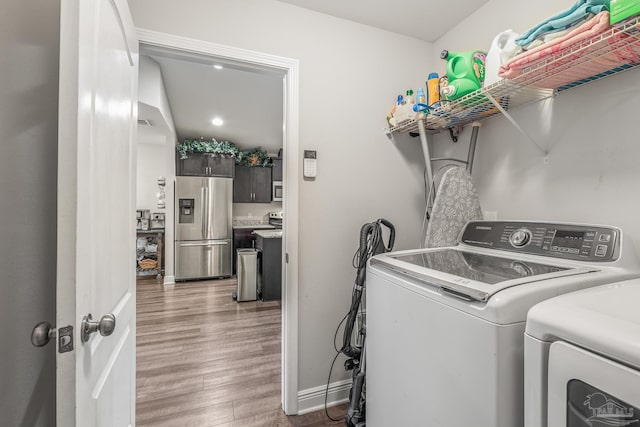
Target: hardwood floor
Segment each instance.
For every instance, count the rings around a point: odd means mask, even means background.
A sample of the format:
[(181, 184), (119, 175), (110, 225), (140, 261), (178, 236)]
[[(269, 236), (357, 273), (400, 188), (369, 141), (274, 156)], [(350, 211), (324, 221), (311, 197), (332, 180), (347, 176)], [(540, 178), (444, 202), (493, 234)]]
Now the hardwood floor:
[[(189, 282), (166, 287), (154, 281), (140, 281), (137, 286), (137, 406), (136, 422), (138, 426), (203, 426), (232, 427), (284, 426), (315, 427), (341, 425), (345, 423), (330, 421), (322, 411), (302, 416), (286, 417), (280, 407), (281, 302), (233, 302), (230, 297), (236, 286), (235, 279), (224, 280)], [(333, 418), (343, 419), (346, 406), (329, 408)]]

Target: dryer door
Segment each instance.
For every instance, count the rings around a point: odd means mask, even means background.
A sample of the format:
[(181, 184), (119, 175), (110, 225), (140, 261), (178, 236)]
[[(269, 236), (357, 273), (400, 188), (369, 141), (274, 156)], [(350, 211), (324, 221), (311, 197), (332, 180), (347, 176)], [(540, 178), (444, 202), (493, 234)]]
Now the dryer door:
[(640, 427), (640, 372), (563, 342), (556, 342), (551, 345), (549, 359), (548, 427), (630, 426)]

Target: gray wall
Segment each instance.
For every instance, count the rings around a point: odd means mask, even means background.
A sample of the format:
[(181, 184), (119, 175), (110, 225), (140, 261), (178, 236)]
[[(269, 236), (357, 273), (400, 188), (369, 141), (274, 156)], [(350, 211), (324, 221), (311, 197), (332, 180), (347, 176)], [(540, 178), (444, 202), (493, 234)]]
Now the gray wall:
[(0, 353), (0, 424), (7, 426), (51, 426), (55, 424), (55, 348), (51, 342), (46, 348), (33, 348), (30, 343), (30, 333), (33, 326), (42, 320), (55, 321), (57, 128), (59, 25), (59, 5), (57, 1), (41, 0), (3, 0), (0, 15), (0, 77), (0, 130), (2, 135), (0, 165), (0, 269), (2, 283), (0, 287), (0, 323), (3, 329)]
[[(500, 219), (532, 219), (618, 225), (634, 243), (637, 252), (640, 247), (640, 222), (637, 214), (640, 208), (640, 175), (637, 118), (640, 107), (640, 69), (631, 71), (564, 92), (554, 99), (513, 110), (513, 117), (538, 143), (549, 150), (550, 165), (544, 164), (542, 154), (502, 116), (487, 120), (480, 131), (473, 174), (484, 210), (496, 211)], [(459, 50), (488, 49), (494, 36), (507, 28), (522, 32), (546, 17), (571, 5), (570, 1), (541, 0), (537, 2), (515, 2), (508, 0), (492, 0), (462, 22), (434, 44), (434, 64), (439, 71), (444, 70), (444, 61), (435, 58), (441, 49)], [(470, 132), (468, 128), (457, 145), (450, 143), (448, 135), (438, 135), (433, 140), (435, 156), (456, 152), (465, 157)]]
[[(385, 216), (396, 225), (398, 233), (397, 248), (417, 247), (424, 203), (422, 177), (423, 163), (418, 141), (405, 138), (394, 145), (384, 135), (385, 117), (401, 90), (416, 87), (423, 83), (432, 46), (428, 43), (303, 9), (273, 0), (189, 0), (178, 3), (170, 0), (129, 0), (136, 27), (298, 59), (300, 63), (300, 149), (318, 150), (318, 177), (313, 181), (305, 181), (300, 175), (299, 249), (299, 389), (304, 390), (323, 385), (334, 353), (332, 340), (335, 327), (348, 309), (355, 272), (351, 265), (362, 224)], [(338, 361), (332, 381), (348, 377)]]

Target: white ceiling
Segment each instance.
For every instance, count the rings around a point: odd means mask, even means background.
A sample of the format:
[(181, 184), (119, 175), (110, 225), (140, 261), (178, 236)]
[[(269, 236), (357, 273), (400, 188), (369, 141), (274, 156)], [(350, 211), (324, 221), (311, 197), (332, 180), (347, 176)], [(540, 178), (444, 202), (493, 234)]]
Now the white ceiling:
[[(151, 56), (160, 66), (167, 95), (179, 142), (186, 138), (213, 137), (218, 140), (229, 140), (244, 150), (260, 146), (269, 153), (277, 153), (282, 146), (283, 130), (283, 73), (253, 68), (241, 64), (204, 57), (193, 57), (155, 50), (143, 50), (142, 53)], [(215, 116), (224, 119), (224, 126), (214, 127), (211, 122)], [(213, 64), (220, 64), (224, 67), (221, 71), (213, 68)], [(142, 109), (140, 119), (144, 119)]]
[[(167, 95), (179, 140), (202, 137), (235, 142), (242, 150), (260, 146), (270, 153), (276, 153), (282, 146), (283, 116), (282, 111), (283, 102), (282, 72), (257, 68), (243, 64), (208, 57), (175, 52), (143, 45), (141, 54), (148, 55), (160, 64)], [(450, 0), (445, 3), (432, 0), (397, 0), (393, 2), (373, 2), (369, 0), (277, 0), (282, 2), (431, 42), (437, 40), (462, 18), (472, 13), (489, 0)], [(161, 139), (153, 128), (140, 129), (141, 135), (152, 141)], [(226, 123), (220, 127), (214, 127), (210, 121), (215, 117), (221, 117)], [(156, 117), (144, 117), (145, 110), (141, 108), (139, 118), (158, 122)], [(225, 67), (221, 71), (213, 68), (213, 64), (221, 64)]]
[(449, 0), (445, 2), (436, 0), (402, 0), (388, 1), (356, 0), (277, 0), (279, 1), (374, 27), (409, 36), (433, 43), (462, 19), (468, 16), (489, 1), (487, 0)]

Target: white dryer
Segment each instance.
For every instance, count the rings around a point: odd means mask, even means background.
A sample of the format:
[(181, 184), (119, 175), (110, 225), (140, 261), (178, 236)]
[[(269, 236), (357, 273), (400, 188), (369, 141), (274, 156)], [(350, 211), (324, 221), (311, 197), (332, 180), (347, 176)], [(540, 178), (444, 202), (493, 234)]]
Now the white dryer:
[(525, 222), (475, 221), (467, 224), (455, 246), (381, 254), (371, 259), (367, 271), (367, 361), (366, 394), (368, 427), (412, 426), (441, 427), (522, 427), (524, 423), (524, 332), (527, 311), (535, 304), (565, 293), (639, 276), (638, 265), (634, 251), (627, 249), (620, 229), (613, 227)]
[(558, 297), (536, 305), (529, 312), (526, 329), (525, 342), (526, 427), (588, 427), (621, 426), (640, 427), (640, 280), (636, 279), (589, 289)]

